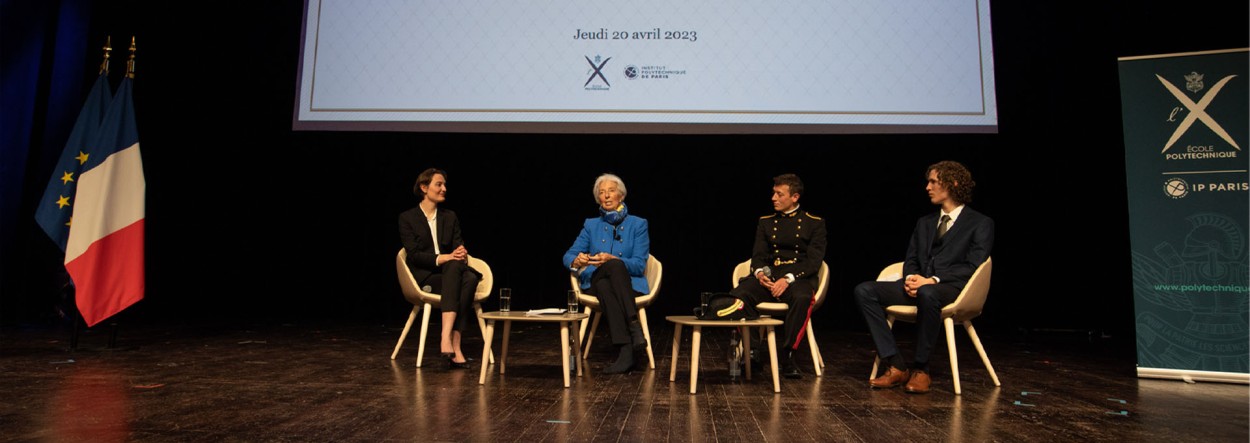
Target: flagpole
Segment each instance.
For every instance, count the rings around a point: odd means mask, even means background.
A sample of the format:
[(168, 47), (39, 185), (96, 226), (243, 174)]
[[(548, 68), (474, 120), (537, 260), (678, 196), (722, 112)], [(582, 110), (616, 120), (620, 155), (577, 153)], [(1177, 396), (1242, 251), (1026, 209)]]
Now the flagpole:
[(110, 53), (112, 49), (111, 44), (111, 36), (107, 37), (105, 46), (102, 48), (104, 52), (103, 55), (103, 60), (100, 66), (99, 74), (108, 74), (109, 70), (109, 65)]
[[(69, 342), (69, 348), (72, 352), (78, 350), (78, 345), (81, 332), (81, 326), (80, 324), (83, 320), (76, 303), (76, 298), (75, 289), (72, 280), (66, 271), (64, 274), (66, 281), (62, 288), (63, 293), (62, 302), (68, 305), (66, 311), (70, 318), (71, 328), (71, 336)], [(102, 75), (107, 76), (109, 72), (111, 51), (112, 51), (111, 36), (106, 36), (106, 44), (101, 48), (103, 52), (101, 62), (98, 73)], [(110, 343), (110, 348), (113, 347)]]
[[(116, 343), (119, 329), (119, 324), (116, 317), (111, 316), (108, 320), (109, 326), (109, 334), (105, 350), (113, 351), (120, 350), (130, 350), (134, 348), (118, 348)], [(129, 47), (129, 55), (126, 66), (125, 78), (134, 80), (136, 43), (133, 35)]]
[(136, 52), (135, 38), (133, 35), (131, 41), (129, 48), (129, 58), (127, 62), (127, 67), (125, 76), (130, 79), (134, 79), (135, 63), (135, 50)]

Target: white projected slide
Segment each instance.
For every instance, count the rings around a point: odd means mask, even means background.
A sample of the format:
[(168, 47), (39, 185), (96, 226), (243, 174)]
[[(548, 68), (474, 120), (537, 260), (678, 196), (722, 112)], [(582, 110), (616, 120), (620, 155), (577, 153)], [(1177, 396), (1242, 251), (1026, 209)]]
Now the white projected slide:
[(585, 132), (604, 129), (625, 132), (995, 132), (997, 123), (988, 0), (845, 0), (770, 2), (692, 0), (674, 1), (540, 1), (461, 0), (453, 1), (307, 0), (294, 126), (298, 129), (368, 129), (533, 132)]

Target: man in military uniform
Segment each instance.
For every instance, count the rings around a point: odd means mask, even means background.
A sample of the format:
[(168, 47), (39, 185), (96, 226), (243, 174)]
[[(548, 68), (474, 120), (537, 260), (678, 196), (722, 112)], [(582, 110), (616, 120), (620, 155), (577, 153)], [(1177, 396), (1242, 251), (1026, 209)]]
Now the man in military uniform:
[(752, 275), (743, 278), (730, 293), (748, 303), (775, 302), (786, 303), (789, 307), (779, 331), (782, 353), (782, 375), (788, 378), (799, 378), (800, 374), (792, 356), (804, 337), (819, 279), (819, 272), (826, 250), (826, 228), (823, 220), (799, 208), (799, 200), (804, 191), (803, 184), (796, 174), (784, 174), (774, 178), (772, 201), (775, 213), (760, 218), (756, 233), (751, 262)]

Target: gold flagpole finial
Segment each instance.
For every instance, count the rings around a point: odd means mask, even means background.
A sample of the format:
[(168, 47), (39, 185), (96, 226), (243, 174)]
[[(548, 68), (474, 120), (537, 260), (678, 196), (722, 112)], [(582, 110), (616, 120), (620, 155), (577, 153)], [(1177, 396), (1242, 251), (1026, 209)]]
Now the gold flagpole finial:
[(129, 48), (130, 53), (129, 58), (127, 62), (127, 66), (126, 77), (132, 79), (134, 78), (135, 64), (135, 50), (136, 52), (135, 38), (133, 35)]
[(109, 63), (110, 53), (112, 49), (111, 44), (111, 36), (109, 36), (106, 41), (106, 45), (101, 49), (104, 51), (102, 64), (100, 65), (100, 69), (99, 73), (107, 75), (109, 70)]

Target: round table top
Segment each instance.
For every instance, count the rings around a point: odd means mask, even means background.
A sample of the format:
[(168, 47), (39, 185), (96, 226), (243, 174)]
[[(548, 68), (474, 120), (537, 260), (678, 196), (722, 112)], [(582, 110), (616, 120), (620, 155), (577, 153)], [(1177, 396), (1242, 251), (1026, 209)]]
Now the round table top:
[(497, 311), (485, 312), (479, 315), (481, 319), (490, 320), (523, 321), (536, 322), (558, 322), (579, 321), (589, 318), (589, 314), (585, 313), (540, 314), (530, 315), (525, 311), (514, 310), (506, 313)]
[(736, 327), (741, 326), (778, 326), (784, 324), (781, 320), (774, 318), (763, 316), (758, 319), (752, 320), (740, 319), (742, 320), (701, 320), (692, 315), (685, 315), (683, 316), (667, 316), (666, 319), (671, 322), (685, 325), (706, 326)]

